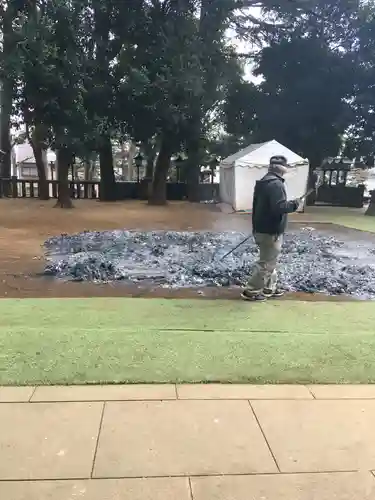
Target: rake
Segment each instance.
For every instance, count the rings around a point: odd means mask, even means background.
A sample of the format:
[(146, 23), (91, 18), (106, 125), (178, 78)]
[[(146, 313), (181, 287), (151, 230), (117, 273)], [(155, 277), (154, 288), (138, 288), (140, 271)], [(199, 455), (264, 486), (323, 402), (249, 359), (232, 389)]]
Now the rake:
[[(298, 197), (299, 202), (300, 202), (304, 201), (307, 197), (315, 191), (317, 191), (323, 181), (321, 177), (322, 176), (319, 176), (316, 183), (314, 187), (309, 189), (299, 198)], [(252, 236), (252, 234), (250, 234), (235, 247), (225, 254), (220, 260), (221, 261), (222, 261), (241, 246), (242, 245), (248, 241)]]

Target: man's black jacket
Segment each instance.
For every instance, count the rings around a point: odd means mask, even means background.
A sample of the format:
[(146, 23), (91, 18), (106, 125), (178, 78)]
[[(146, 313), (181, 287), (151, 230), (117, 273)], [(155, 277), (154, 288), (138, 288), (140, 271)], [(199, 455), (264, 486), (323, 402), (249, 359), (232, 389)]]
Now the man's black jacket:
[(268, 173), (260, 180), (256, 182), (254, 193), (253, 202), (252, 221), (254, 233), (262, 233), (274, 235), (279, 235), (284, 233), (287, 222), (287, 214), (297, 211), (298, 205), (298, 201), (287, 201), (286, 192), (283, 178), (274, 173)]

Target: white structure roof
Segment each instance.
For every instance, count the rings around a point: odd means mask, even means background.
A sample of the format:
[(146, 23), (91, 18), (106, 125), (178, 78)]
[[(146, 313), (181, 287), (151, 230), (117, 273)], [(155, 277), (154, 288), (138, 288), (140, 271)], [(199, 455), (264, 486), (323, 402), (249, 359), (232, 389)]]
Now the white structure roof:
[[(17, 145), (14, 146), (14, 156), (16, 164), (25, 163), (35, 163), (35, 160), (32, 148), (28, 142), (23, 144)], [(47, 150), (47, 163), (55, 162), (56, 158), (55, 153), (51, 150)]]
[(264, 143), (256, 143), (252, 144), (241, 150), (231, 155), (225, 159), (224, 159), (222, 163), (228, 164), (232, 165), (235, 161), (240, 159), (258, 149), (262, 146), (268, 143), (262, 142)]
[(262, 167), (268, 165), (271, 157), (275, 155), (281, 155), (286, 157), (289, 165), (306, 164), (307, 160), (292, 151), (275, 140), (271, 140), (263, 143), (253, 144), (245, 148), (223, 160), (221, 164), (223, 167), (238, 166), (247, 166)]

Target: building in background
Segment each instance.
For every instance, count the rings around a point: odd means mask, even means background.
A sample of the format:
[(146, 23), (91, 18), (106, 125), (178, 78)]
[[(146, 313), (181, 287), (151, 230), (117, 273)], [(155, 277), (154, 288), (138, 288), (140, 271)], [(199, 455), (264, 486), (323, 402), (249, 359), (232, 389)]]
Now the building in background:
[[(32, 147), (27, 143), (13, 146), (12, 155), (12, 175), (25, 180), (38, 180), (38, 174)], [(56, 156), (52, 150), (47, 150), (45, 153), (45, 162), (47, 179), (53, 180), (56, 176), (54, 166), (55, 166)]]

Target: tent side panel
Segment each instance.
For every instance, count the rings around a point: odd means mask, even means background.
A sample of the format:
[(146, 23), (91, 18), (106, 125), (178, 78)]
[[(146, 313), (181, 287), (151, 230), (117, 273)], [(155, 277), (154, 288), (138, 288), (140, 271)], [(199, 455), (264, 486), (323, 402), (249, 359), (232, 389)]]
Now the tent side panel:
[(260, 167), (254, 167), (237, 166), (235, 169), (236, 200), (235, 209), (240, 210), (248, 211), (252, 210), (254, 189), (256, 181), (262, 178), (268, 171), (268, 166)]
[(226, 167), (220, 166), (220, 187), (219, 185), (220, 192), (220, 201), (234, 207), (235, 203), (234, 178), (234, 166)]

